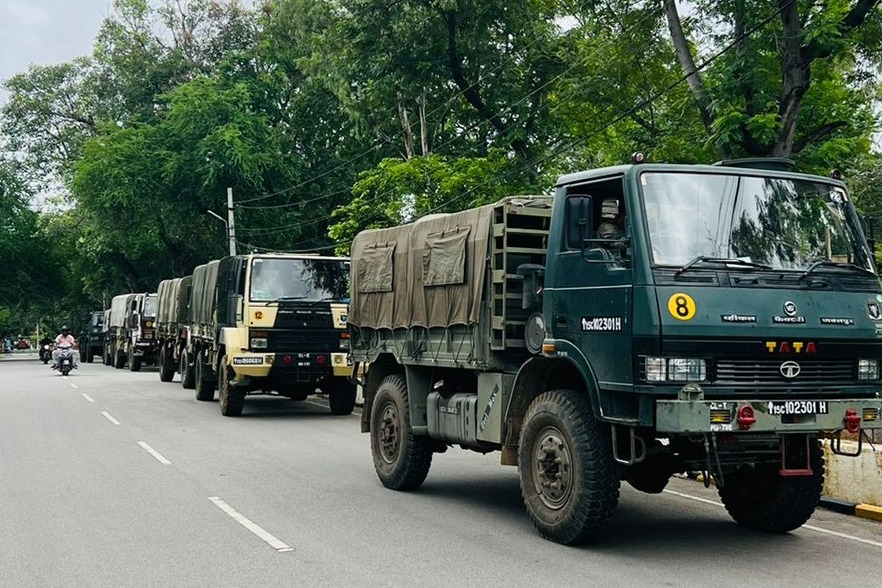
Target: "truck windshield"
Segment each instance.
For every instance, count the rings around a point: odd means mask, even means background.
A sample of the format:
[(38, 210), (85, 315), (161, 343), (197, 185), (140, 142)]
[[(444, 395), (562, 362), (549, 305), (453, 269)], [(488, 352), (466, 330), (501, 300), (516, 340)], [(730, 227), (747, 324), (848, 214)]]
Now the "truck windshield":
[(157, 310), (157, 298), (156, 294), (150, 294), (145, 297), (143, 312), (143, 317), (155, 317)]
[(348, 296), (348, 267), (344, 260), (312, 259), (256, 258), (252, 262), (250, 289), (250, 301), (305, 300), (309, 301), (330, 300), (342, 300)]
[[(681, 267), (703, 258), (714, 260), (739, 260), (748, 264), (758, 264), (776, 270), (812, 271), (816, 268), (847, 268), (853, 266), (868, 272), (873, 271), (869, 249), (859, 233), (845, 192), (838, 186), (821, 182), (770, 177), (712, 174), (645, 172), (641, 179), (653, 261), (655, 265)], [(819, 261), (833, 262), (818, 266)]]

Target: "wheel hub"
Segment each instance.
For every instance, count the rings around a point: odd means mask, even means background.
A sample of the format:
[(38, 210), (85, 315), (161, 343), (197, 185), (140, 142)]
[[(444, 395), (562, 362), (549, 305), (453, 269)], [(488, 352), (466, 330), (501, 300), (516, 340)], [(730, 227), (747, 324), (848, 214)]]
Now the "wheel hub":
[(547, 427), (537, 436), (534, 445), (534, 483), (538, 496), (547, 507), (554, 509), (560, 509), (567, 503), (572, 489), (572, 461), (570, 448), (565, 436), (556, 427)]
[(382, 409), (379, 426), (379, 446), (380, 452), (384, 460), (388, 463), (394, 463), (398, 457), (400, 441), (400, 422), (398, 412), (394, 404), (388, 403)]

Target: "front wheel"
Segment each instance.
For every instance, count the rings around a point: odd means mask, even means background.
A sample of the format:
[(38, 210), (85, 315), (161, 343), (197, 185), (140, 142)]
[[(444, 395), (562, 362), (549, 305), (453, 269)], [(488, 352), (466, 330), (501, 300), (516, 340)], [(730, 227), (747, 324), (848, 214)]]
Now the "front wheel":
[(406, 491), (418, 488), (426, 478), (431, 465), (432, 455), (429, 437), (414, 435), (411, 430), (406, 385), (404, 379), (398, 375), (390, 375), (383, 379), (379, 386), (372, 405), (370, 435), (372, 456), (376, 472), (382, 484), (389, 489)]
[(617, 507), (620, 483), (610, 441), (603, 427), (594, 418), (584, 392), (569, 390), (544, 392), (532, 402), (525, 417), (518, 449), (520, 484), (526, 509), (539, 533), (547, 539), (563, 544), (581, 543), (594, 539), (607, 528)]
[(802, 526), (812, 515), (820, 500), (824, 477), (824, 462), (819, 442), (814, 439), (810, 441), (810, 462), (812, 474), (808, 476), (781, 476), (776, 465), (761, 465), (752, 470), (742, 470), (725, 476), (723, 486), (719, 488), (718, 493), (730, 516), (741, 526), (754, 530), (769, 533), (785, 533)]
[(225, 355), (220, 358), (218, 370), (218, 386), (221, 415), (230, 417), (242, 415), (246, 391), (230, 384), (230, 369), (226, 364), (226, 357)]
[(333, 415), (350, 415), (354, 409), (356, 398), (356, 388), (345, 379), (341, 378), (334, 378), (329, 387), (329, 406), (330, 410)]
[(129, 352), (128, 360), (129, 366), (129, 370), (132, 372), (139, 372), (141, 368), (143, 357), (140, 355), (136, 355), (133, 347)]

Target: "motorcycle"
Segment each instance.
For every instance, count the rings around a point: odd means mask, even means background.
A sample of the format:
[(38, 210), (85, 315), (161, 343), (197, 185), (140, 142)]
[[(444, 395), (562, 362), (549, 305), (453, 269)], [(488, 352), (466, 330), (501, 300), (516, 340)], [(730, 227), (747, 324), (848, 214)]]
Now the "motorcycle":
[(54, 368), (58, 370), (63, 376), (67, 376), (71, 370), (75, 368), (72, 346), (69, 344), (64, 343), (57, 346), (58, 349), (57, 362)]
[(39, 351), (39, 357), (43, 364), (48, 364), (48, 363), (52, 356), (52, 352), (51, 345), (47, 343), (47, 344), (42, 345)]

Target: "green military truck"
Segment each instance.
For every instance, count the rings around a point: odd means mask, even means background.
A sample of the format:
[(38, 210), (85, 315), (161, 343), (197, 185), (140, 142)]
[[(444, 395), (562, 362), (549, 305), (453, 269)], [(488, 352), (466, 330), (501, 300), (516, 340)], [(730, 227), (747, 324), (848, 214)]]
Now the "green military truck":
[(104, 364), (119, 369), (125, 368), (127, 353), (126, 353), (128, 337), (128, 324), (127, 315), (131, 306), (137, 295), (132, 293), (114, 296), (111, 301), (111, 306), (105, 314)]
[(105, 335), (104, 328), (104, 323), (105, 311), (101, 310), (92, 312), (88, 315), (79, 338), (80, 362), (93, 363), (95, 355), (103, 357), (104, 339)]
[(105, 363), (119, 369), (123, 369), (128, 365), (130, 371), (136, 372), (140, 370), (143, 364), (155, 364), (157, 360), (158, 341), (155, 330), (157, 298), (156, 293), (131, 293), (116, 296), (112, 299), (109, 317), (110, 321), (105, 342)]
[[(456, 214), (434, 215), (405, 226), (359, 233), (352, 245), (351, 353), (356, 366), (367, 364), (362, 431), (369, 432), (375, 470), (386, 488), (415, 490), (427, 477), (433, 454), (454, 445), (481, 452), (500, 450), (502, 464), (518, 466), (525, 507), (541, 536), (566, 545), (596, 539), (608, 525), (617, 506), (621, 480), (648, 494), (661, 492), (674, 472), (701, 471), (714, 480), (726, 509), (739, 525), (766, 532), (787, 532), (805, 523), (819, 501), (825, 471), (819, 438), (832, 437), (832, 451), (843, 454), (842, 435), (861, 440), (865, 430), (882, 428), (880, 389), (882, 349), (882, 294), (871, 253), (843, 182), (791, 172), (765, 161), (702, 166), (635, 164), (561, 176), (553, 197), (516, 197)], [(619, 237), (598, 237), (602, 222), (619, 223)]]
[(182, 358), (186, 349), (188, 329), (187, 318), (192, 281), (192, 275), (181, 278), (177, 278), (160, 281), (157, 290), (157, 307), (156, 316), (157, 352), (160, 380), (164, 382), (170, 382), (182, 365)]
[(342, 415), (351, 414), (357, 393), (349, 378), (346, 320), (348, 295), (348, 259), (299, 254), (252, 254), (227, 257), (198, 266), (193, 273), (187, 335), (188, 339), (181, 379), (184, 387), (194, 387), (197, 400), (212, 401), (216, 388), (219, 392), (221, 414), (225, 416), (240, 416), (247, 394), (276, 394), (304, 401), (312, 393), (328, 394), (331, 413)]

